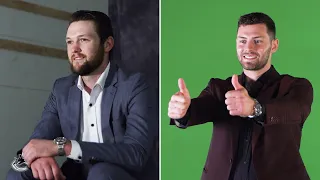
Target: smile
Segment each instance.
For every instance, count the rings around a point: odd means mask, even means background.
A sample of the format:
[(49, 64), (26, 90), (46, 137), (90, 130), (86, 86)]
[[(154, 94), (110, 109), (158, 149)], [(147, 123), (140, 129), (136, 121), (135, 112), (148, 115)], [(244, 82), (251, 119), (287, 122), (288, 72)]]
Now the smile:
[(243, 58), (250, 60), (257, 59), (258, 56), (254, 55), (246, 55), (242, 57), (245, 57)]

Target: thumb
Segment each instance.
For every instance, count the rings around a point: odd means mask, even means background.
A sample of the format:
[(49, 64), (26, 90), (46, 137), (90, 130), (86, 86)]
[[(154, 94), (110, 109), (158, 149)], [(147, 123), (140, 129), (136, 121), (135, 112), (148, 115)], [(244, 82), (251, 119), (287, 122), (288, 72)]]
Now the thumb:
[(189, 92), (183, 79), (181, 78), (178, 79), (178, 84), (180, 92), (184, 94), (184, 95), (189, 97)]
[(232, 78), (231, 82), (232, 80), (232, 84), (235, 90), (238, 90), (243, 88), (243, 86), (239, 83), (238, 78), (238, 76), (237, 75), (233, 75)]

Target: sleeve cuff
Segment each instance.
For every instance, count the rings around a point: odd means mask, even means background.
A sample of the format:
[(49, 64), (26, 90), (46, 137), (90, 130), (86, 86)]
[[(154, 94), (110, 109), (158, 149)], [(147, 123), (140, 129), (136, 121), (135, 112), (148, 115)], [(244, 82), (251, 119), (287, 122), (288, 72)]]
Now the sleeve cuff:
[(71, 141), (71, 145), (72, 145), (71, 151), (69, 156), (66, 157), (72, 159), (73, 159), (73, 160), (81, 162), (82, 158), (82, 151), (80, 146), (78, 142), (73, 140), (69, 140)]
[(188, 124), (188, 122), (190, 118), (191, 114), (190, 116), (190, 107), (189, 107), (185, 116), (180, 119), (173, 119), (175, 124), (176, 124), (177, 127), (182, 128), (187, 128)]
[(187, 126), (181, 123), (177, 120), (174, 119), (175, 125), (180, 128), (186, 128)]
[(188, 122), (190, 118), (190, 107), (187, 111), (185, 116), (180, 119), (173, 119), (175, 123), (176, 126), (180, 128), (187, 128)]

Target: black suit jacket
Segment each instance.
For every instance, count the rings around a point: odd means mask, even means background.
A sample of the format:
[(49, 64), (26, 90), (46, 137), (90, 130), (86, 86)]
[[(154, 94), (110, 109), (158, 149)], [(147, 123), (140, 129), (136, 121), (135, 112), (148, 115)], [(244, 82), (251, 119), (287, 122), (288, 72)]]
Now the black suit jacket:
[[(299, 151), (302, 132), (302, 128), (311, 111), (311, 107), (313, 100), (313, 89), (311, 84), (306, 78), (298, 78), (287, 75), (280, 75), (272, 66), (268, 75), (262, 75), (258, 81), (262, 82), (263, 86), (256, 99), (265, 106), (266, 113), (263, 126), (255, 122), (253, 129), (252, 146), (252, 155), (254, 167), (256, 171), (258, 180), (310, 180)], [(201, 92), (199, 96), (191, 100), (191, 104), (188, 110), (189, 117), (186, 126), (178, 126), (185, 129), (185, 128), (209, 122), (213, 123), (213, 132), (207, 159), (203, 169), (202, 180), (228, 180), (236, 151), (241, 122), (245, 120), (240, 117), (234, 116), (230, 116), (225, 104), (225, 93), (230, 90), (234, 89), (231, 83), (231, 77), (224, 80), (222, 79), (212, 78), (205, 89)], [(238, 79), (243, 79), (245, 75), (243, 72)], [(174, 125), (175, 121), (171, 119), (170, 124)]]

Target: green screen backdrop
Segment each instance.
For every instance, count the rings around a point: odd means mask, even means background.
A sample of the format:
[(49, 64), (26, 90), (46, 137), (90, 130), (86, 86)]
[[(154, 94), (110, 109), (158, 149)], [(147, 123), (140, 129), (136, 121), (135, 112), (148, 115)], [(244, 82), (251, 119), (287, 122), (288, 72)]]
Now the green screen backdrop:
[(168, 103), (172, 95), (179, 90), (177, 82), (180, 77), (184, 79), (192, 97), (196, 97), (207, 84), (211, 77), (225, 78), (235, 73), (240, 74), (242, 69), (236, 56), (236, 46), (235, 42), (237, 25), (237, 21), (240, 15), (255, 11), (263, 12), (271, 16), (276, 23), (277, 33), (279, 40), (279, 49), (273, 56), (272, 63), (281, 74), (288, 74), (299, 77), (304, 77), (310, 80), (314, 89), (314, 101), (312, 111), (306, 122), (304, 127), (301, 147), (300, 151), (309, 174), (312, 180), (320, 179), (319, 163), (320, 159), (320, 135), (319, 131), (320, 125), (320, 71), (319, 67), (320, 31), (320, 13), (318, 0), (290, 1), (280, 1), (276, 0), (264, 1), (257, 1), (249, 0), (245, 1), (179, 0), (161, 0), (161, 7), (161, 172), (162, 180), (196, 180), (200, 178), (207, 154), (213, 128), (211, 123), (192, 127), (184, 130), (169, 125), (168, 110)]

